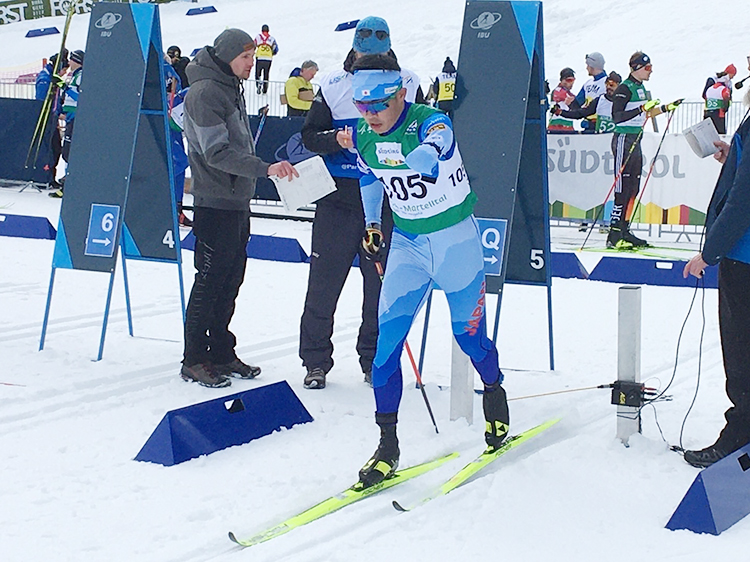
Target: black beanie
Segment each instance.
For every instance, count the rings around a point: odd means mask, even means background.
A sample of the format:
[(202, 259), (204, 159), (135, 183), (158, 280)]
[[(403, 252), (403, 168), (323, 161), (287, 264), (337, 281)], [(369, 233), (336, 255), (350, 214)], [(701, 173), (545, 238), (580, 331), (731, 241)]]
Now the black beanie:
[(214, 52), (217, 58), (228, 64), (238, 56), (244, 52), (255, 48), (255, 44), (251, 36), (239, 29), (230, 28), (222, 32), (214, 41)]

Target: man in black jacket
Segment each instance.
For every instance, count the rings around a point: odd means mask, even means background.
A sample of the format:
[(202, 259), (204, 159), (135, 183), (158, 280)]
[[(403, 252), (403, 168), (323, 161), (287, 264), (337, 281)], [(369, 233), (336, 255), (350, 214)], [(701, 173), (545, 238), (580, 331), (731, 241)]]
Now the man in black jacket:
[[(305, 388), (320, 389), (325, 387), (327, 374), (333, 366), (333, 345), (331, 340), (336, 306), (354, 258), (359, 255), (364, 295), (357, 349), (365, 382), (371, 385), (371, 372), (378, 334), (377, 319), (380, 279), (372, 260), (363, 249), (362, 243), (366, 228), (359, 188), (360, 173), (354, 148), (343, 140), (347, 128), (355, 127), (360, 115), (352, 100), (351, 81), (351, 67), (360, 54), (392, 54), (389, 31), (386, 21), (376, 17), (366, 17), (357, 26), (352, 49), (345, 60), (342, 70), (334, 71), (320, 80), (321, 87), (307, 115), (302, 131), (302, 140), (307, 149), (322, 155), (337, 187), (335, 192), (316, 202), (316, 210), (312, 232), (312, 251), (308, 287), (300, 329), (300, 356), (307, 371), (304, 381)], [(383, 225), (368, 225), (368, 231), (377, 239), (381, 250), (375, 258), (384, 261), (392, 224), (390, 208), (383, 211)], [(419, 77), (403, 69), (402, 74), (409, 102), (420, 101)]]
[(194, 263), (197, 270), (186, 313), (184, 358), (181, 373), (182, 378), (209, 387), (223, 387), (232, 384), (228, 377), (255, 378), (260, 372), (260, 368), (243, 363), (235, 354), (236, 338), (229, 328), (239, 290), (243, 281), (247, 258), (245, 249), (249, 235), (249, 202), (253, 195), (257, 178), (272, 175), (290, 178), (298, 173), (286, 160), (270, 165), (257, 157), (249, 125), (241, 82), (248, 79), (254, 62), (255, 43), (248, 34), (238, 29), (227, 29), (215, 39), (213, 47), (203, 48), (186, 68), (191, 85), (185, 100), (184, 128), (188, 143), (188, 155), (193, 179), (195, 252)]
[[(715, 443), (701, 450), (687, 450), (684, 454), (685, 460), (692, 465), (701, 468), (709, 466), (750, 442), (750, 172), (750, 121), (746, 115), (729, 145), (721, 141), (715, 143), (720, 151), (714, 156), (723, 166), (707, 211), (703, 249), (686, 264), (682, 275), (701, 277), (705, 267), (719, 263), (719, 323), (724, 366), (726, 377), (726, 391), (732, 405), (725, 413), (726, 424)], [(745, 101), (750, 105), (750, 93)]]

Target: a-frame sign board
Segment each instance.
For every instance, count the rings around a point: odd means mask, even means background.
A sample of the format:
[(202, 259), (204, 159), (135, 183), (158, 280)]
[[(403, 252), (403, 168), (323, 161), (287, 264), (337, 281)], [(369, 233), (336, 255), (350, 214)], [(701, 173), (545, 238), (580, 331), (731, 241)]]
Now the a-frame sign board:
[(98, 359), (102, 357), (117, 258), (117, 249), (121, 248), (130, 334), (133, 334), (126, 266), (127, 258), (172, 263), (177, 264), (181, 300), (184, 319), (184, 289), (182, 279), (180, 244), (173, 185), (174, 181), (168, 129), (168, 114), (158, 7), (150, 4), (96, 2), (91, 13), (78, 109), (53, 259), (51, 276), (40, 345), (43, 350), (56, 269), (61, 268), (110, 273), (109, 290), (105, 307)]
[(487, 291), (499, 295), (493, 340), (497, 335), (502, 290), (505, 282), (547, 286), (550, 368), (554, 370), (551, 300), (550, 242), (548, 208), (546, 125), (546, 97), (544, 91), (542, 1), (469, 1), (466, 5), (459, 58), (453, 114), (456, 136), (472, 188), (479, 195), (475, 213), (479, 220), (485, 252)]

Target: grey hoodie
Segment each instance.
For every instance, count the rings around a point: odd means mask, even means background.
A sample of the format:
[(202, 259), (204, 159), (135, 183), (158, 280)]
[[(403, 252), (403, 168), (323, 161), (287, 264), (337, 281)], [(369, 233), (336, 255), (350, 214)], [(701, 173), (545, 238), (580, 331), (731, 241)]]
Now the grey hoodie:
[(229, 210), (247, 210), (254, 192), (257, 177), (266, 177), (269, 164), (255, 156), (254, 145), (249, 126), (244, 97), (240, 89), (240, 81), (231, 71), (229, 65), (217, 61), (208, 51), (209, 47), (201, 50), (187, 67), (186, 71), (191, 85), (185, 99), (184, 128), (188, 142), (188, 155), (193, 181), (191, 190), (195, 206)]

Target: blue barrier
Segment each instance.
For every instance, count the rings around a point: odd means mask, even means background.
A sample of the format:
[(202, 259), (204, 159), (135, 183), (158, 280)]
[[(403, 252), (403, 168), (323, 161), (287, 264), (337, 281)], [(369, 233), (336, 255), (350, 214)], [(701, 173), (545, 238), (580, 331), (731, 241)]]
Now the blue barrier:
[(186, 15), (191, 16), (217, 12), (217, 9), (213, 6), (207, 6), (199, 8), (192, 8), (187, 11)]
[[(259, 235), (252, 235), (246, 246), (246, 253), (248, 258), (297, 263), (304, 263), (309, 261), (309, 257), (296, 239), (280, 237)], [(195, 237), (192, 231), (180, 242), (183, 249), (194, 250), (195, 246)]]
[(6, 214), (0, 214), (0, 236), (7, 236), (40, 239), (47, 239), (54, 240), (56, 237), (56, 231), (47, 218), (31, 216)]
[(697, 476), (665, 527), (671, 530), (687, 529), (697, 533), (708, 533), (717, 535), (730, 527), (750, 513), (750, 445), (746, 445), (713, 465), (701, 471)]
[(551, 257), (551, 273), (552, 277), (567, 278), (589, 279), (589, 274), (581, 263), (576, 254), (568, 252), (552, 252)]
[(56, 34), (60, 34), (59, 30), (55, 27), (46, 28), (34, 29), (30, 30), (26, 33), (25, 37), (29, 38), (49, 35)]
[[(602, 258), (589, 275), (590, 280), (635, 284), (641, 284), (661, 286), (696, 287), (696, 281), (694, 277), (683, 278), (682, 273), (686, 261), (617, 257), (607, 256)], [(718, 268), (710, 267), (705, 270), (703, 283), (706, 288), (718, 288)]]
[(170, 466), (235, 445), (240, 445), (270, 434), (282, 427), (289, 429), (295, 425), (314, 421), (286, 381), (276, 383), (167, 412), (161, 421), (135, 458), (138, 461), (151, 462)]
[(336, 32), (355, 28), (359, 22), (359, 19), (355, 20), (354, 20), (338, 24), (335, 29)]

